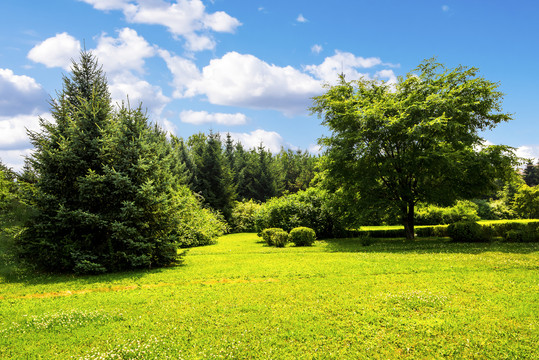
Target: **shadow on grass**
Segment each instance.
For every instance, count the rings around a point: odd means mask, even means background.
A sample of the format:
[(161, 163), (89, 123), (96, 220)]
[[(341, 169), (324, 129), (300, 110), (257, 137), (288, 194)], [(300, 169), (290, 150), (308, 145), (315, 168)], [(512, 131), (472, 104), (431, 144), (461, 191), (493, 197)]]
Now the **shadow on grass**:
[(499, 252), (521, 254), (527, 254), (539, 251), (539, 243), (510, 243), (497, 241), (478, 243), (458, 243), (450, 241), (448, 238), (419, 238), (413, 241), (409, 242), (402, 238), (384, 238), (372, 239), (373, 244), (365, 246), (361, 244), (360, 238), (344, 238), (342, 239), (328, 239), (324, 240), (327, 244), (327, 250), (330, 252), (349, 252), (378, 253), (382, 252), (393, 253), (450, 253), (477, 254), (487, 252)]
[(35, 285), (52, 284), (68, 282), (76, 280), (78, 284), (85, 284), (90, 285), (98, 283), (116, 282), (128, 279), (131, 281), (136, 281), (149, 274), (153, 274), (162, 272), (168, 269), (185, 266), (181, 264), (169, 267), (150, 269), (142, 269), (97, 275), (80, 275), (56, 273), (50, 273), (41, 271), (37, 271), (26, 266), (15, 260), (13, 248), (11, 239), (0, 231), (0, 279), (6, 283), (21, 283), (29, 285)]

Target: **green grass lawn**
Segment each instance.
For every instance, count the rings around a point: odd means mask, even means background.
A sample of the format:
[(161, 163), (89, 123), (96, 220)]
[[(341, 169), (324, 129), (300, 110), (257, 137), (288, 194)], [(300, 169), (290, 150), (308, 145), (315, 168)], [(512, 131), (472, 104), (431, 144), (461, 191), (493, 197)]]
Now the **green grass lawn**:
[(0, 359), (60, 358), (108, 359), (220, 359), (241, 358), (264, 359), (382, 359), (404, 358), (539, 359), (538, 341), (539, 293), (539, 243), (511, 244), (507, 243), (455, 244), (443, 239), (422, 239), (410, 244), (400, 240), (379, 240), (371, 246), (363, 247), (353, 239), (318, 241), (310, 248), (270, 248), (261, 243), (255, 234), (235, 234), (220, 238), (218, 244), (189, 250), (183, 266), (171, 268), (89, 277), (27, 274), (18, 270), (0, 250)]

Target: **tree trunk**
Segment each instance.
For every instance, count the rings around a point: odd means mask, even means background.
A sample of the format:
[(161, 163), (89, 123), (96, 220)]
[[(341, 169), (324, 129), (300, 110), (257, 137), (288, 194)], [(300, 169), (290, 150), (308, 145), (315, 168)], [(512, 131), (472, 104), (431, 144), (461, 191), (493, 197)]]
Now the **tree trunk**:
[(415, 235), (414, 222), (414, 215), (415, 205), (412, 201), (408, 205), (403, 208), (404, 211), (403, 216), (403, 221), (405, 230), (406, 238), (407, 241), (411, 241), (413, 240)]

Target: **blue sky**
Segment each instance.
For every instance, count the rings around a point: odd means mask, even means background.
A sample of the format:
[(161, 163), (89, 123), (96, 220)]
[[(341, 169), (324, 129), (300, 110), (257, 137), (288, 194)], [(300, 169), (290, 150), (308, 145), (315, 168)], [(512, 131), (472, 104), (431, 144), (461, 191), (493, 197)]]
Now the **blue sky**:
[(396, 0), (368, 1), (200, 0), (1, 0), (0, 5), (0, 159), (17, 170), (31, 150), (24, 128), (37, 130), (39, 115), (51, 120), (47, 100), (62, 88), (62, 75), (68, 72), (71, 57), (76, 59), (82, 46), (93, 51), (106, 71), (112, 96), (117, 102), (129, 98), (132, 105), (142, 101), (151, 119), (173, 133), (184, 138), (201, 131), (228, 132), (248, 147), (256, 146), (261, 141), (274, 152), (282, 146), (316, 151), (317, 139), (326, 131), (316, 116), (309, 115), (310, 98), (323, 92), (321, 84), (334, 81), (342, 71), (350, 79), (365, 76), (390, 82), (412, 70), (423, 60), (435, 56), (448, 67), (462, 65), (479, 67), (481, 76), (498, 83), (505, 94), (504, 110), (514, 114), (514, 120), (483, 134), (490, 143), (515, 146), (521, 156), (539, 158), (539, 73), (537, 69), (539, 56), (539, 1), (516, 1)]

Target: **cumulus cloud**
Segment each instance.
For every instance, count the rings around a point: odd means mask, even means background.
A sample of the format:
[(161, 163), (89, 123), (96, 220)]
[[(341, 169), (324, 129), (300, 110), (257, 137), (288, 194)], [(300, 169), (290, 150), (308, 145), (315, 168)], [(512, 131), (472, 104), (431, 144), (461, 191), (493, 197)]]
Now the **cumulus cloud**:
[(8, 150), (4, 150), (0, 149), (0, 158), (5, 165), (9, 168), (13, 169), (15, 171), (21, 171), (23, 167), (24, 163), (24, 158), (29, 156), (33, 153), (34, 149), (32, 148), (25, 148), (27, 149)]
[(41, 63), (48, 67), (61, 67), (67, 70), (70, 68), (71, 63), (71, 59), (75, 58), (79, 55), (81, 48), (80, 42), (72, 36), (65, 32), (49, 38), (32, 48), (28, 54), (28, 58), (34, 62)]
[(228, 114), (230, 113), (209, 113), (205, 111), (196, 111), (189, 110), (180, 112), (180, 117), (181, 121), (185, 123), (189, 123), (197, 125), (207, 124), (209, 123), (232, 126), (237, 125), (242, 125), (247, 123), (247, 118), (244, 114), (240, 113)]
[(4, 116), (0, 117), (0, 150), (13, 150), (30, 147), (30, 142), (27, 134), (27, 130), (31, 130), (34, 131), (39, 130), (39, 116), (34, 114), (27, 114), (23, 115), (19, 115), (11, 117), (6, 117)]
[(382, 70), (375, 73), (375, 77), (376, 77), (383, 80), (387, 82), (388, 84), (393, 85), (397, 83), (397, 77), (393, 71), (394, 70), (388, 69), (384, 69), (386, 70)]
[(322, 52), (323, 48), (321, 45), (316, 44), (311, 47), (311, 52), (315, 54), (318, 54)]
[(258, 147), (262, 143), (264, 147), (273, 153), (278, 153), (285, 144), (284, 140), (281, 135), (276, 132), (258, 129), (248, 133), (230, 133), (231, 137), (236, 141), (238, 141), (242, 143), (244, 147), (249, 148), (249, 149)]
[(182, 57), (170, 54), (168, 51), (160, 49), (159, 54), (165, 61), (169, 70), (173, 76), (173, 85), (175, 89), (172, 96), (176, 98), (181, 98), (185, 96), (184, 93), (194, 81), (200, 79), (201, 75), (199, 70), (193, 61), (186, 59)]
[(172, 3), (161, 0), (81, 0), (100, 10), (119, 10), (123, 12), (128, 22), (165, 26), (169, 32), (178, 37), (186, 39), (186, 48), (191, 51), (200, 51), (215, 48), (215, 42), (208, 33), (210, 31), (232, 33), (242, 24), (238, 20), (224, 12), (207, 13), (204, 5), (201, 0), (177, 0)]
[(535, 162), (539, 160), (539, 145), (525, 145), (518, 147), (515, 152), (518, 157), (526, 158), (527, 159), (531, 159)]
[(358, 69), (367, 69), (382, 64), (381, 58), (375, 57), (371, 57), (367, 58), (356, 56), (353, 53), (336, 51), (334, 55), (326, 58), (322, 64), (318, 65), (309, 65), (305, 67), (305, 70), (324, 82), (333, 83), (338, 79), (338, 75), (344, 73), (347, 79), (358, 79), (364, 77), (368, 77), (370, 76), (366, 73), (359, 72)]
[(209, 65), (203, 68), (200, 78), (191, 82), (185, 96), (206, 95), (210, 103), (219, 105), (236, 106), (259, 109), (272, 109), (283, 112), (286, 116), (305, 112), (310, 103), (310, 98), (321, 93), (321, 86), (320, 82), (308, 75), (290, 66), (282, 67), (271, 65), (251, 55), (245, 55), (234, 52), (229, 52), (219, 59), (212, 59)]
[(300, 13), (296, 19), (297, 22), (304, 23), (309, 21), (301, 14)]
[(104, 70), (109, 74), (131, 70), (142, 73), (146, 58), (153, 57), (156, 53), (155, 48), (148, 43), (142, 36), (138, 35), (135, 30), (128, 28), (124, 28), (118, 31), (118, 37), (114, 38), (103, 34), (99, 37), (97, 47), (92, 52), (103, 66)]
[(12, 70), (0, 68), (0, 116), (13, 116), (23, 114), (35, 114), (46, 109), (48, 96), (40, 84), (37, 83), (33, 78), (23, 75), (15, 75)]
[(118, 103), (125, 102), (129, 97), (129, 102), (132, 107), (138, 106), (142, 101), (142, 107), (148, 110), (150, 116), (159, 118), (165, 106), (170, 102), (170, 98), (164, 95), (161, 88), (158, 86), (153, 85), (129, 72), (125, 72), (113, 76), (110, 81), (109, 88), (113, 101)]

